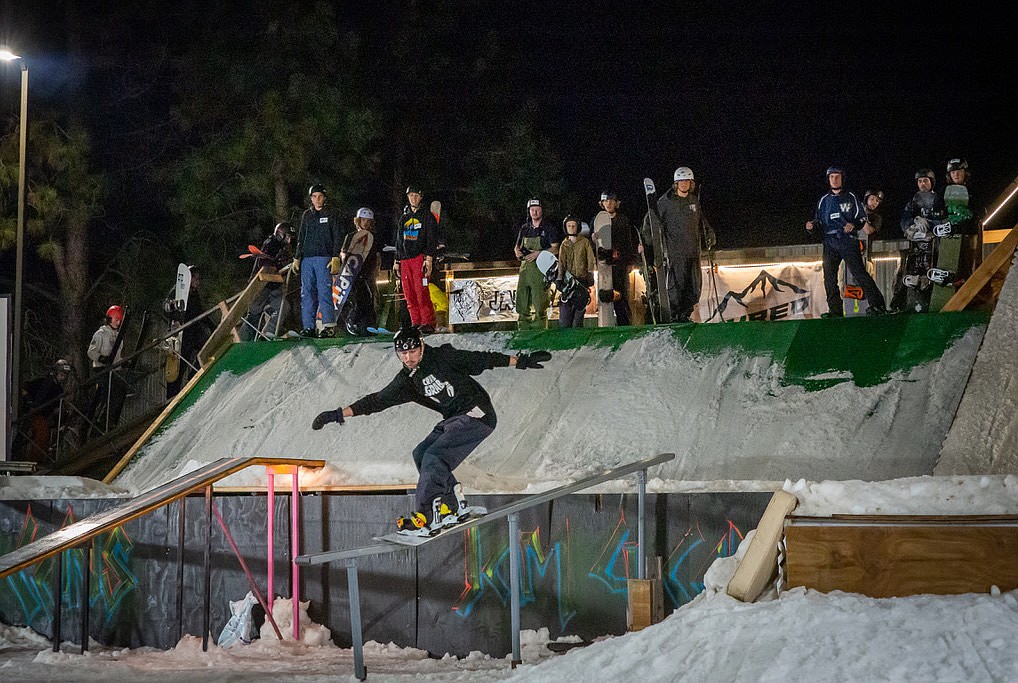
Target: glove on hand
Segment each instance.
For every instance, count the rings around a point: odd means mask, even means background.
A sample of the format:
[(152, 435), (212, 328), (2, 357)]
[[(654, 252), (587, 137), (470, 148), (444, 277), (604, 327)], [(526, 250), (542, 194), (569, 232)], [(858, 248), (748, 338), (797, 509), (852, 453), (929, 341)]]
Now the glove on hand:
[(543, 363), (551, 359), (552, 355), (549, 351), (536, 351), (529, 354), (524, 353), (517, 356), (517, 360), (516, 369), (543, 369)]
[(100, 355), (98, 359), (98, 362), (103, 365), (109, 365), (111, 361), (111, 357), (107, 355)]
[(566, 283), (564, 279), (560, 279), (555, 281), (556, 290), (560, 293), (564, 292), (566, 287)]
[(342, 409), (323, 411), (313, 419), (312, 426), (312, 430), (320, 430), (327, 424), (335, 422), (341, 425), (345, 422), (342, 412)]
[(292, 266), (292, 268), (293, 272), (298, 273), (300, 272), (301, 259), (294, 259)]
[(328, 268), (329, 272), (333, 275), (338, 275), (341, 269), (341, 261), (340, 257), (336, 256), (331, 258), (328, 264)]

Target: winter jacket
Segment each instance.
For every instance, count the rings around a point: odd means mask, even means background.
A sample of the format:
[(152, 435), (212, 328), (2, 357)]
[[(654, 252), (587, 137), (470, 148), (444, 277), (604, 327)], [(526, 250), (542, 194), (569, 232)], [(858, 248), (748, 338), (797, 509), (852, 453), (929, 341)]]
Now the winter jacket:
[(444, 419), (459, 415), (470, 415), (495, 428), (497, 420), (489, 395), (471, 375), (479, 375), (485, 370), (509, 366), (510, 356), (501, 353), (460, 350), (447, 344), (434, 348), (425, 344), (421, 363), (412, 371), (404, 367), (388, 385), (380, 391), (366, 396), (350, 405), (353, 415), (369, 415), (397, 405), (413, 402), (441, 413)]
[(917, 228), (915, 220), (918, 217), (924, 218), (929, 224), (925, 231), (929, 235), (932, 225), (946, 218), (946, 208), (942, 196), (932, 191), (927, 192), (919, 191), (905, 205), (900, 223), (901, 231), (907, 238), (911, 239)]
[(611, 221), (611, 237), (612, 249), (618, 252), (619, 256), (618, 263), (613, 265), (627, 266), (636, 263), (638, 259), (638, 253), (637, 248), (638, 240), (633, 227), (627, 216), (618, 211)]
[(684, 258), (699, 257), (702, 240), (712, 247), (716, 240), (713, 230), (702, 214), (698, 197), (694, 194), (690, 194), (685, 197), (678, 196), (672, 188), (658, 199), (658, 214), (663, 224), (670, 260), (675, 263)]
[(415, 212), (409, 205), (405, 207), (402, 215), (398, 222), (396, 238), (396, 261), (413, 258), (421, 255), (428, 256), (434, 256), (436, 250), (438, 225), (429, 208), (425, 207), (422, 203)]
[[(559, 243), (562, 239), (558, 230), (548, 219), (542, 219), (541, 223), (536, 227), (529, 217), (520, 227), (515, 243), (525, 254), (529, 252), (548, 250), (554, 245)], [(524, 260), (521, 264), (521, 269), (533, 261)]]
[(310, 206), (302, 215), (295, 258), (300, 259), (308, 257), (335, 257), (339, 255), (342, 238), (339, 222), (332, 214), (328, 207), (323, 206), (321, 212)]
[(578, 235), (574, 243), (568, 236), (564, 238), (559, 248), (558, 262), (559, 279), (563, 279), (567, 272), (586, 286), (590, 286), (594, 283), (592, 273), (596, 268), (596, 261), (591, 242), (586, 236)]
[(107, 357), (112, 353), (118, 331), (113, 329), (109, 324), (104, 324), (95, 332), (91, 340), (87, 351), (87, 355), (92, 362), (92, 368), (99, 368), (114, 364), (121, 359), (122, 352), (122, 348), (117, 350), (116, 357), (104, 363), (99, 361), (100, 357)]
[[(857, 239), (856, 233), (862, 228), (865, 218), (865, 214), (863, 206), (854, 193), (843, 190), (839, 193), (828, 192), (820, 199), (817, 205), (814, 217), (814, 221), (823, 231), (825, 242), (841, 243), (850, 240)], [(847, 223), (853, 223), (854, 231), (847, 233), (843, 230)]]

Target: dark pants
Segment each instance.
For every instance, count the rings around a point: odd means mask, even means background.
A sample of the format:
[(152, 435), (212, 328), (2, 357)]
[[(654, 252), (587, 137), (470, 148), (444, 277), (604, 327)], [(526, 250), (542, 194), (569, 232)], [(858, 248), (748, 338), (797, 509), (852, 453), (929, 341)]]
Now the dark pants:
[(612, 266), (612, 273), (613, 289), (619, 293), (620, 297), (614, 304), (614, 308), (617, 326), (626, 326), (631, 325), (631, 313), (629, 303), (629, 265)]
[(375, 311), (375, 303), (370, 286), (364, 277), (359, 277), (353, 284), (348, 298), (339, 314), (339, 318), (348, 333), (358, 336), (368, 335), (367, 327), (377, 327), (377, 319)]
[(559, 327), (562, 329), (573, 327), (583, 328), (584, 324), (584, 317), (586, 305), (581, 306), (577, 304), (583, 300), (581, 299), (576, 302), (560, 302), (559, 309)]
[(841, 289), (838, 283), (838, 272), (840, 264), (843, 260), (847, 269), (863, 289), (864, 295), (871, 309), (881, 311), (885, 309), (885, 300), (875, 282), (866, 269), (856, 238), (837, 240), (825, 240), (823, 248), (823, 269), (825, 290), (830, 313), (836, 316), (843, 315), (844, 306)]
[(702, 274), (698, 255), (686, 257), (680, 256), (671, 260), (667, 279), (669, 303), (672, 322), (689, 322), (691, 314), (700, 299), (702, 283)]
[(413, 451), (413, 458), (419, 473), (419, 478), (416, 491), (416, 499), (418, 511), (424, 512), (431, 522), (432, 501), (440, 495), (454, 512), (457, 504), (452, 490), (457, 482), (452, 472), (493, 431), (492, 427), (477, 419), (464, 415), (458, 415), (439, 422), (432, 431)]

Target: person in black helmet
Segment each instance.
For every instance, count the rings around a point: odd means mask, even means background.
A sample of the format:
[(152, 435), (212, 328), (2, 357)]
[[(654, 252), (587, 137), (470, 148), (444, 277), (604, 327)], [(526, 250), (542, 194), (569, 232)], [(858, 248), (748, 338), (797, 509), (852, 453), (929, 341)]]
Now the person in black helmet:
[(897, 312), (923, 312), (929, 309), (931, 285), (926, 273), (932, 265), (933, 225), (946, 219), (946, 209), (942, 197), (934, 191), (936, 180), (935, 173), (929, 168), (918, 169), (914, 175), (917, 191), (905, 205), (900, 222), (901, 233), (909, 240), (909, 249), (902, 254), (891, 303), (891, 310)]
[(816, 228), (823, 232), (823, 265), (824, 281), (829, 311), (821, 317), (843, 317), (844, 313), (841, 290), (838, 283), (838, 272), (841, 262), (845, 262), (846, 267), (862, 288), (869, 305), (868, 314), (877, 315), (886, 313), (885, 300), (875, 282), (865, 268), (856, 235), (865, 226), (865, 214), (863, 205), (854, 194), (843, 189), (843, 170), (837, 166), (830, 166), (826, 173), (830, 189), (818, 202), (813, 218), (805, 223), (806, 230), (812, 234)]
[(637, 261), (639, 240), (629, 219), (620, 211), (621, 203), (616, 192), (606, 190), (601, 193), (599, 203), (602, 209), (608, 213), (611, 218), (611, 236), (612, 252), (617, 253), (617, 257), (613, 256), (605, 260), (611, 265), (613, 288), (619, 292), (619, 297), (614, 303), (617, 327), (631, 325), (631, 312), (629, 302), (629, 268)]
[(546, 351), (508, 355), (500, 353), (459, 350), (448, 344), (436, 347), (425, 345), (418, 327), (400, 328), (394, 337), (394, 347), (403, 367), (392, 381), (382, 390), (368, 395), (345, 407), (322, 412), (312, 421), (312, 429), (318, 430), (331, 423), (343, 424), (347, 418), (380, 412), (391, 407), (412, 402), (441, 413), (443, 418), (412, 453), (419, 475), (416, 494), (416, 513), (397, 519), (397, 530), (406, 535), (427, 536), (462, 520), (471, 511), (452, 472), (496, 427), (496, 415), (489, 395), (473, 377), (493, 368), (541, 369), (552, 354)]
[[(309, 189), (310, 206), (302, 215), (293, 265), (301, 277), (301, 291), (302, 337), (336, 337), (336, 312), (332, 297), (332, 278), (340, 271), (340, 250), (342, 242), (340, 223), (325, 206), (326, 197), (324, 185), (314, 184)], [(321, 315), (322, 327), (320, 335), (316, 332), (318, 315)]]
[(395, 247), (396, 251), (394, 265), (395, 274), (399, 277), (406, 302), (407, 310), (412, 323), (418, 326), (426, 333), (435, 332), (435, 313), (427, 282), (432, 278), (432, 271), (437, 244), (438, 224), (430, 209), (422, 204), (423, 193), (419, 185), (409, 185), (406, 192), (408, 203), (398, 221)]
[[(284, 283), (268, 282), (263, 289), (254, 299), (239, 331), (241, 341), (247, 341), (274, 337), (279, 314), (283, 303)], [(263, 268), (268, 268), (277, 272), (292, 260), (292, 241), (294, 234), (293, 226), (287, 222), (281, 222), (276, 224), (272, 232), (260, 245), (260, 254), (256, 254), (253, 260), (252, 278)]]

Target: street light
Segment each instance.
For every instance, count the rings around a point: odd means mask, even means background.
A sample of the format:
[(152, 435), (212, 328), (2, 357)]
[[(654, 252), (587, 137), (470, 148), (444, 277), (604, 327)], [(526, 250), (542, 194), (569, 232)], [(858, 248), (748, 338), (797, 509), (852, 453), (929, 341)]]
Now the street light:
[(19, 127), (20, 131), (20, 149), (18, 195), (18, 212), (16, 242), (16, 270), (15, 281), (12, 374), (12, 417), (16, 420), (18, 416), (20, 381), (19, 383), (22, 306), (23, 255), (24, 245), (24, 214), (26, 170), (28, 68), (25, 60), (7, 49), (0, 49), (0, 60), (5, 61), (19, 60), (21, 69), (21, 94)]

